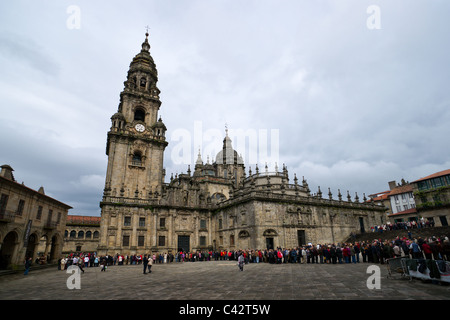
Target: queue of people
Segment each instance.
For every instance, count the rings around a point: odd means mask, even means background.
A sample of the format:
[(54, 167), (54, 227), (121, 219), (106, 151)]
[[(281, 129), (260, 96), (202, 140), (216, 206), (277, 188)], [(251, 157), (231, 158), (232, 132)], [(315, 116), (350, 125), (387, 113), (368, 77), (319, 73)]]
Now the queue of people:
[(58, 269), (65, 270), (71, 265), (78, 265), (84, 273), (84, 268), (99, 267), (105, 272), (108, 266), (117, 265), (136, 265), (147, 264), (149, 259), (155, 264), (176, 263), (207, 261), (238, 261), (240, 256), (244, 263), (258, 263), (281, 264), (285, 263), (314, 264), (372, 263), (385, 264), (387, 259), (398, 257), (405, 257), (415, 259), (429, 259), (450, 261), (450, 244), (448, 236), (440, 236), (442, 237), (418, 238), (399, 237), (389, 240), (362, 241), (349, 243), (311, 244), (294, 248), (258, 249), (214, 250), (202, 250), (190, 252), (179, 251), (174, 254), (169, 252), (146, 254), (122, 255), (121, 254), (98, 256), (94, 253), (69, 254), (59, 260)]

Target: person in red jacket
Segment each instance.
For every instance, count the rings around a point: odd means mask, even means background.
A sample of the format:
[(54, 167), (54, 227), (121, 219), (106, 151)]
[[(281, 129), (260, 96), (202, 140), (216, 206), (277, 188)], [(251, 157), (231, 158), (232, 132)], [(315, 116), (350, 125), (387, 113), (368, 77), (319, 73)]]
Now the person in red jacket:
[(433, 252), (431, 248), (427, 242), (424, 242), (422, 246), (422, 249), (424, 253), (426, 259), (427, 259), (431, 260), (432, 258), (432, 254)]

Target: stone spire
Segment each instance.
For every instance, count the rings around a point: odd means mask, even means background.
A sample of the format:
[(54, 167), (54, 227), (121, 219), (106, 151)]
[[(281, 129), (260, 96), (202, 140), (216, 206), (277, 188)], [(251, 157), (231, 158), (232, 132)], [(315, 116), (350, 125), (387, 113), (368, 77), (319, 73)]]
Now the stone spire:
[(203, 163), (201, 156), (200, 148), (199, 147), (198, 155), (196, 163), (196, 166), (200, 166), (204, 164)]

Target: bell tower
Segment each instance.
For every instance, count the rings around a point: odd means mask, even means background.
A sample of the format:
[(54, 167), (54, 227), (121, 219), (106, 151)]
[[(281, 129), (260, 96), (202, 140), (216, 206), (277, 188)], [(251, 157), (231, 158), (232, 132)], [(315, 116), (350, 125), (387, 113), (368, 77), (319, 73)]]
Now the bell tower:
[[(103, 201), (114, 199), (121, 203), (129, 203), (133, 199), (146, 200), (157, 199), (161, 196), (162, 186), (164, 182), (163, 155), (165, 149), (168, 144), (165, 137), (166, 128), (158, 114), (161, 104), (159, 95), (160, 91), (157, 87), (158, 75), (156, 66), (150, 54), (150, 47), (147, 33), (140, 52), (135, 56), (130, 64), (123, 90), (120, 94), (120, 101), (117, 112), (111, 118), (111, 127), (107, 135), (106, 152), (108, 159)], [(128, 201), (116, 200), (120, 198)]]

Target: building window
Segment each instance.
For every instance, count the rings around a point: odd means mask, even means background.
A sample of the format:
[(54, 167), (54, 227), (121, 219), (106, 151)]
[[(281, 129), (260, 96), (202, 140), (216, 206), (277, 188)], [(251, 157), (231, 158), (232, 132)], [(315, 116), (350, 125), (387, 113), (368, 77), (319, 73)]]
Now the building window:
[(396, 205), (397, 212), (403, 211), (401, 209), (401, 206), (398, 205), (397, 207)]
[(165, 236), (159, 236), (158, 241), (158, 246), (165, 246)]
[(53, 211), (54, 210), (49, 210), (48, 214), (47, 223), (50, 223), (52, 219)]
[(234, 236), (235, 235), (230, 235), (230, 246), (234, 246), (235, 242), (234, 239), (235, 241)]
[(206, 229), (207, 227), (206, 222), (207, 221), (203, 219), (201, 220), (200, 221), (200, 229)]
[(140, 217), (139, 220), (139, 227), (145, 227), (145, 218), (144, 217)]
[(160, 228), (165, 228), (165, 218), (160, 218)]
[(55, 223), (59, 224), (61, 219), (61, 214), (62, 216), (61, 212), (58, 212), (57, 218), (57, 222)]
[(85, 238), (87, 239), (91, 239), (92, 237), (92, 232), (91, 231), (87, 231), (86, 234)]
[(145, 121), (145, 111), (143, 109), (139, 109), (139, 108), (135, 110), (134, 116), (134, 120), (139, 121)]
[(404, 210), (408, 210), (408, 205), (403, 205)]
[(128, 235), (124, 235), (123, 237), (123, 241), (122, 244), (124, 247), (128, 247), (129, 246), (129, 242), (130, 238)]
[(219, 229), (222, 229), (223, 228), (223, 224), (222, 219), (219, 219)]
[(78, 239), (83, 239), (84, 237), (84, 232), (83, 231), (79, 231), (78, 234)]
[(146, 84), (147, 80), (145, 77), (142, 77), (140, 80), (140, 87), (145, 89)]
[(144, 236), (138, 236), (138, 246), (142, 246), (140, 247), (144, 246)]
[(21, 216), (22, 216), (25, 203), (25, 201), (21, 199), (20, 201), (19, 199), (18, 209), (17, 207), (16, 215)]
[(93, 235), (94, 240), (95, 239), (99, 238), (99, 232), (97, 231), (95, 231)]
[(43, 208), (44, 207), (40, 206), (39, 205), (36, 217), (36, 220), (41, 220)]
[(131, 217), (124, 217), (124, 226), (131, 226)]
[(69, 234), (67, 230), (65, 230), (64, 237), (65, 238), (67, 238)]
[(70, 237), (71, 239), (75, 239), (76, 237), (76, 231), (74, 230), (73, 229), (70, 233)]
[(8, 198), (9, 196), (5, 194), (2, 194), (0, 198), (0, 214), (4, 214), (6, 212), (6, 208), (8, 200)]
[(206, 246), (206, 237), (204, 236), (200, 236), (199, 243), (200, 241), (200, 246)]
[(142, 164), (142, 156), (140, 151), (135, 151), (133, 155), (132, 161), (132, 165), (139, 166), (143, 165)]

